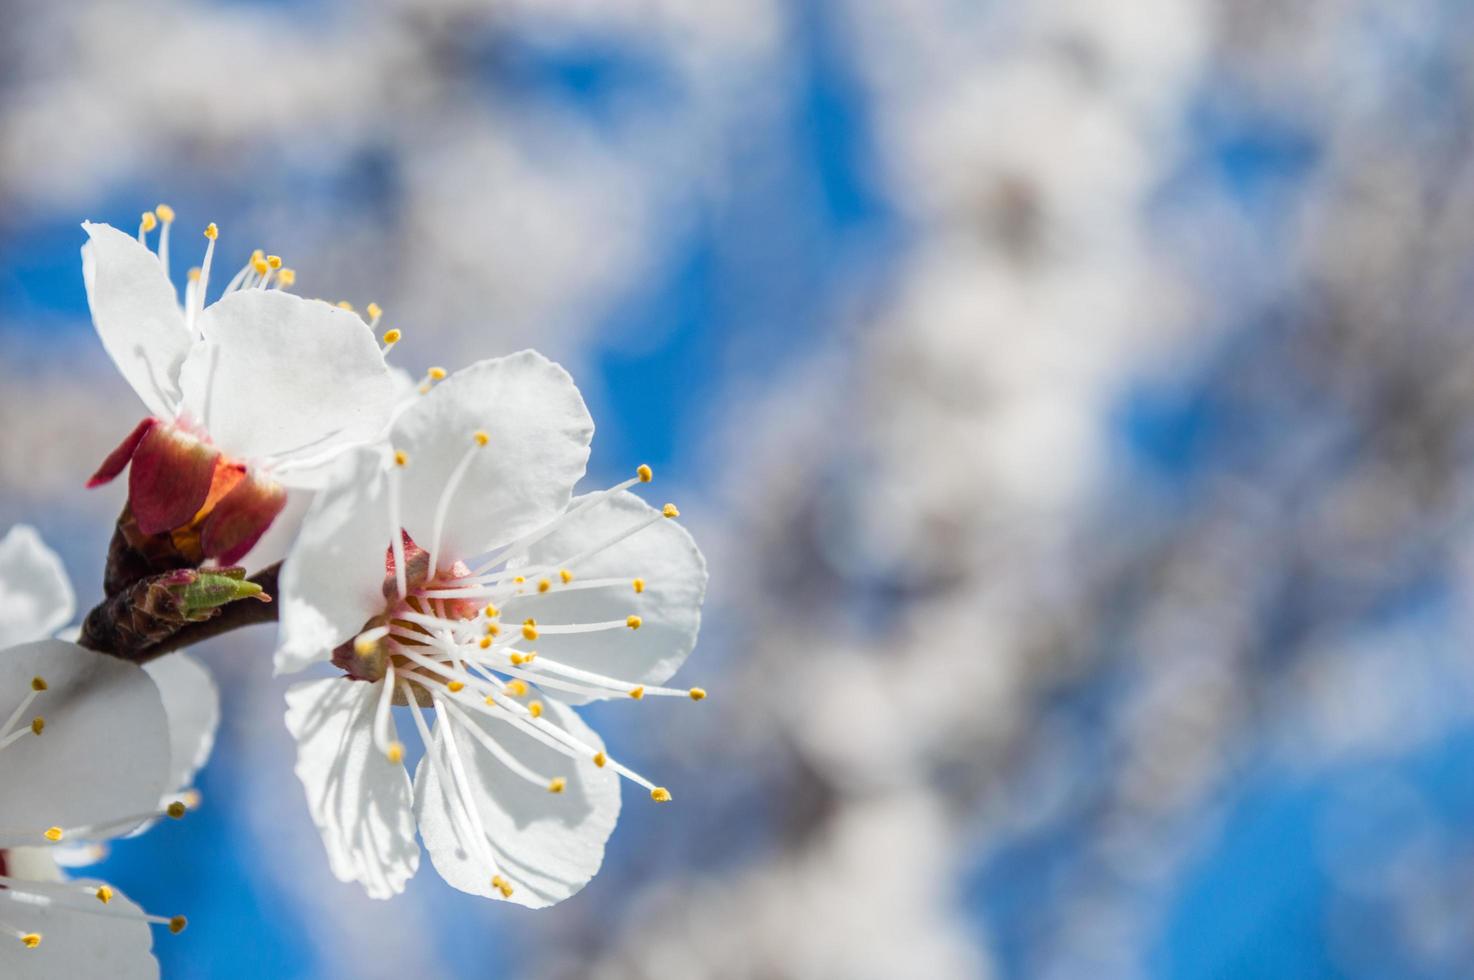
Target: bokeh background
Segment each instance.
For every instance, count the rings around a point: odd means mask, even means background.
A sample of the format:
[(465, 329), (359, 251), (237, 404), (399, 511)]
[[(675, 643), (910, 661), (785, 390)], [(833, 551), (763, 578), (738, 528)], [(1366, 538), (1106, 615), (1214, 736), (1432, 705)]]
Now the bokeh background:
[(905, 0), (544, 0), (287, 3), (9, 0), (0, 48), (0, 523), (31, 521), (64, 555), (84, 603), (95, 597), (120, 486), (86, 493), (81, 481), (143, 412), (90, 332), (78, 261), (82, 218), (127, 225), (160, 200), (178, 210), (175, 271), (194, 261), (192, 228), (218, 221), (225, 268), (261, 245), (299, 269), (298, 293), (381, 305), (407, 336), (393, 357), (414, 374), (534, 345), (571, 368), (598, 422), (589, 486), (605, 485), (647, 461), (708, 552), (713, 577), (702, 641), (681, 677), (713, 692), (706, 703), (605, 704), (589, 714), (613, 746), (676, 793), (674, 808), (627, 803), (600, 877), (569, 903), (535, 914), (455, 893), (427, 868), (390, 904), (332, 880), (297, 784), (265, 627), (201, 648), (224, 690), (225, 720), (197, 814), (115, 847), (102, 872), (153, 911), (190, 914), (189, 932), (155, 940), (168, 977), (892, 978), (1049, 977), (1457, 977), (1474, 975), (1474, 155), (1474, 7), (1449, 0)]

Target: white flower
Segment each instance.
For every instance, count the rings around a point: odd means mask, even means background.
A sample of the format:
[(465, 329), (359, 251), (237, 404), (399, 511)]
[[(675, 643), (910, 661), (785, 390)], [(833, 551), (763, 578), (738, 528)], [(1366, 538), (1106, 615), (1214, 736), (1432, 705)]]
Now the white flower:
[[(142, 533), (152, 535), (195, 524), (202, 555), (230, 565), (248, 552), (287, 503), (286, 488), (314, 489), (321, 481), (325, 465), (344, 450), (380, 436), (394, 406), (395, 388), (383, 355), (370, 326), (351, 311), (282, 291), (294, 276), (276, 257), (256, 253), (228, 284), (218, 302), (205, 306), (217, 233), (213, 224), (207, 228), (205, 257), (197, 276), (192, 272), (182, 305), (168, 276), (168, 236), (174, 213), (164, 206), (146, 214), (136, 238), (106, 224), (82, 223), (90, 239), (83, 249), (84, 280), (95, 326), (106, 349), (151, 413), (104, 462), (89, 485), (110, 481), (131, 461), (130, 502)], [(162, 222), (158, 255), (144, 244), (148, 231)]]
[[(297, 769), (335, 874), (382, 898), (398, 893), (418, 867), (415, 823), (440, 875), (460, 890), (540, 908), (571, 896), (596, 873), (620, 808), (618, 774), (638, 782), (659, 802), (671, 795), (610, 757), (599, 739), (568, 705), (592, 699), (677, 695), (700, 700), (704, 690), (657, 687), (675, 672), (695, 644), (706, 580), (705, 561), (669, 505), (657, 511), (626, 491), (651, 471), (605, 491), (571, 498), (587, 460), (593, 424), (567, 372), (533, 352), (524, 352), (460, 370), (402, 413), (392, 426), (389, 450), (358, 449), (316, 500), (282, 569), (280, 673), (331, 659), (347, 676), (299, 683), (288, 691), (287, 725), (300, 745)], [(411, 785), (391, 706), (405, 705), (425, 751)]]
[(89, 976), (157, 978), (150, 923), (183, 929), (184, 919), (148, 915), (104, 881), (64, 878), (57, 857), (76, 858), (102, 841), (128, 833), (161, 815), (182, 816), (183, 802), (161, 802), (167, 789), (185, 787), (208, 753), (218, 713), (213, 685), (201, 667), (186, 659), (149, 671), (47, 636), (71, 617), (73, 596), (59, 562), (31, 528), (18, 525), (0, 543), (0, 743), (0, 882), (0, 976), (22, 978)]

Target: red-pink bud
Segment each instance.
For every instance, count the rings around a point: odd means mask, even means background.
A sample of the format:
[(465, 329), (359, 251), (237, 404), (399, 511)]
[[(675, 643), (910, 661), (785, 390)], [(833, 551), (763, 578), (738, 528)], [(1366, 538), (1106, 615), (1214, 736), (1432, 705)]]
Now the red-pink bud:
[(158, 425), (148, 429), (133, 453), (129, 477), (129, 500), (140, 530), (145, 534), (158, 534), (188, 525), (206, 503), (221, 455), (218, 450), (175, 427)]
[(215, 558), (221, 565), (233, 565), (254, 546), (286, 504), (286, 491), (278, 483), (248, 473), (221, 499), (217, 502), (204, 522), (201, 533), (201, 549), (206, 557)]

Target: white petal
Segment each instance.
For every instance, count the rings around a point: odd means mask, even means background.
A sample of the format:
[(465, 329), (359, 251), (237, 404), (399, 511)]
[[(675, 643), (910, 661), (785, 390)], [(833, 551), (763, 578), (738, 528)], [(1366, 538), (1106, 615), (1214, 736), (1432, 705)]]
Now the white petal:
[(170, 795), (190, 787), (198, 770), (206, 763), (213, 747), (220, 716), (219, 690), (208, 670), (188, 654), (175, 653), (149, 663), (144, 668), (159, 690), (168, 721), (170, 737), (170, 770), (164, 792)]
[[(458, 724), (453, 731), (474, 802), (500, 873), (514, 886), (510, 901), (532, 908), (546, 907), (574, 895), (594, 876), (602, 862), (606, 843), (618, 819), (621, 804), (618, 777), (611, 769), (595, 767), (591, 757), (575, 762), (500, 721), (475, 716), (480, 728), (532, 771), (551, 777), (562, 776), (567, 782), (564, 792), (554, 794), (510, 771)], [(416, 809), (421, 834), (436, 870), (451, 886), (473, 894), (494, 897), (490, 872), (478, 857), (479, 849), (462, 837), (463, 822), (452, 819), (448, 808), (453, 804), (436, 770), (425, 758), (416, 772)], [(568, 707), (548, 699), (544, 716), (596, 750), (604, 747), (598, 736)]]
[(448, 509), (439, 556), (471, 557), (545, 523), (563, 509), (586, 466), (594, 426), (583, 401), (567, 372), (534, 351), (524, 351), (503, 358), (481, 361), (452, 375), (397, 417), (390, 434), (394, 448), (408, 453), (408, 463), (403, 469), (404, 527), (421, 547), (431, 548), (436, 507), (452, 472), (475, 445), (473, 435), (480, 429), (490, 434), (489, 444), (479, 448)]
[[(104, 978), (123, 980), (158, 980), (159, 966), (152, 953), (152, 928), (141, 919), (121, 917), (126, 913), (141, 914), (141, 909), (115, 888), (107, 908), (120, 914), (107, 916), (70, 912), (64, 908), (40, 906), (9, 898), (0, 898), (0, 920), (22, 931), (39, 933), (43, 939), (35, 949), (28, 949), (10, 934), (0, 934), (0, 976), (10, 980), (57, 980), (61, 978)], [(80, 895), (104, 883), (94, 879), (78, 879), (73, 882)]]
[(330, 485), (318, 493), (283, 564), (280, 577), (280, 643), (274, 665), (277, 674), (297, 672), (313, 662), (330, 660), (332, 649), (357, 633), (369, 618), (383, 612), (386, 556), (392, 540), (383, 452), (372, 447), (353, 451), (335, 465)]
[(0, 649), (49, 636), (65, 625), (73, 614), (75, 603), (74, 594), (59, 557), (44, 544), (36, 531), (28, 525), (15, 525), (0, 541)]
[(24, 737), (0, 752), (0, 785), (7, 788), (0, 796), (0, 836), (38, 834), (53, 825), (64, 827), (101, 823), (156, 808), (169, 770), (169, 738), (165, 713), (158, 689), (139, 666), (57, 640), (43, 640), (0, 651), (0, 722), (32, 691), (32, 679), (41, 676), (47, 685), (22, 716), (20, 724), (28, 724), (34, 715), (46, 718), (42, 735)]
[[(546, 625), (618, 621), (636, 613), (643, 620), (640, 628), (563, 635), (543, 634), (535, 644), (541, 657), (636, 684), (659, 684), (674, 674), (696, 644), (707, 577), (704, 559), (688, 532), (673, 519), (661, 519), (638, 533), (574, 567), (575, 581), (611, 577), (628, 584), (560, 593), (556, 574), (550, 592), (509, 600), (502, 611), (505, 622), (520, 622), (529, 616)], [(530, 563), (557, 567), (563, 561), (659, 514), (633, 493), (622, 492), (571, 515), (565, 525), (530, 549)], [(645, 591), (635, 594), (632, 580), (642, 578)], [(571, 703), (581, 703), (579, 696), (558, 694)]]
[(391, 763), (373, 746), (371, 722), (380, 685), (338, 678), (298, 683), (287, 690), (287, 727), (299, 744), (296, 773), (303, 784), (314, 823), (322, 834), (332, 872), (340, 881), (359, 881), (371, 898), (388, 898), (400, 892), (419, 865), (419, 849), (415, 840), (409, 776), (402, 763)]
[[(317, 300), (309, 300), (277, 290), (247, 290), (229, 294), (203, 311), (199, 320), (203, 341), (191, 351), (180, 373), (185, 407), (224, 452), (236, 458), (259, 461), (292, 453), (305, 459), (371, 440), (382, 433), (394, 405), (394, 386), (372, 332), (359, 316)], [(315, 485), (302, 470), (284, 470), (275, 477), (290, 485)]]
[(7, 849), (4, 854), (5, 874), (30, 881), (43, 882), (61, 882), (65, 877), (55, 855), (62, 850), (62, 846), (57, 847), (21, 847)]
[(90, 241), (82, 249), (84, 283), (95, 327), (105, 348), (152, 415), (171, 420), (180, 399), (179, 370), (194, 341), (185, 324), (174, 287), (165, 276), (157, 257), (134, 237), (105, 224), (83, 222)]

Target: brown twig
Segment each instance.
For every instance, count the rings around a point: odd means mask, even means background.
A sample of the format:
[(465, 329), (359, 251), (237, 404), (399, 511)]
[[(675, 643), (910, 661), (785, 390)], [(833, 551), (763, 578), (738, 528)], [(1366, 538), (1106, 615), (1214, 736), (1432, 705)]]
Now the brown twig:
[(140, 664), (245, 626), (277, 621), (278, 562), (248, 580), (258, 585), (271, 602), (254, 599), (234, 601), (216, 609), (209, 619), (193, 622), (170, 622), (167, 616), (154, 615), (137, 591), (147, 587), (147, 581), (111, 596), (90, 611), (84, 622), (79, 644), (90, 649)]

